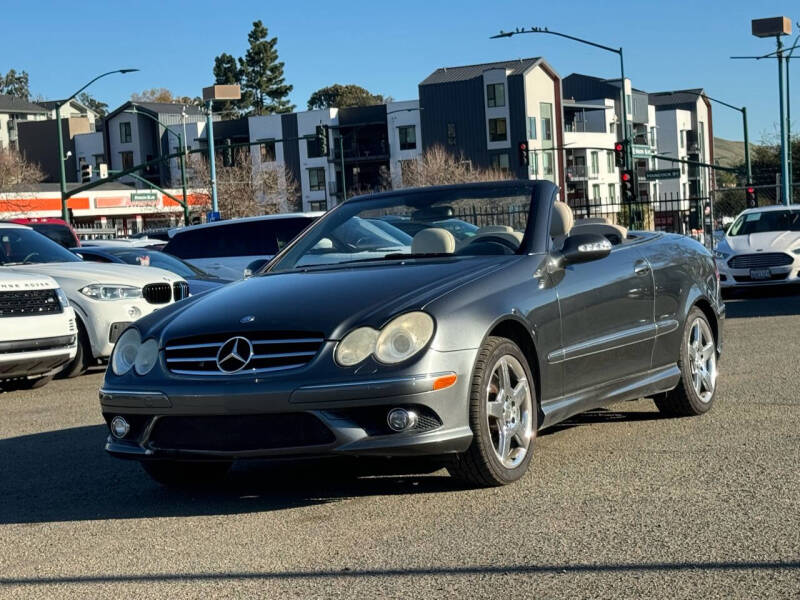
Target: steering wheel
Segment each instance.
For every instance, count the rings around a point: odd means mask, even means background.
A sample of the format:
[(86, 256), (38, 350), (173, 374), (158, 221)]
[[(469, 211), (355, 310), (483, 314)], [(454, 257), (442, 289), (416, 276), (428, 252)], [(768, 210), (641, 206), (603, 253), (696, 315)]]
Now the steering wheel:
[(37, 252), (32, 252), (25, 256), (25, 258), (20, 262), (25, 263), (31, 258), (40, 254)]
[(491, 242), (500, 244), (510, 249), (514, 253), (518, 252), (519, 246), (504, 237), (500, 236), (488, 235), (482, 235), (479, 237), (475, 237), (468, 245), (475, 243)]

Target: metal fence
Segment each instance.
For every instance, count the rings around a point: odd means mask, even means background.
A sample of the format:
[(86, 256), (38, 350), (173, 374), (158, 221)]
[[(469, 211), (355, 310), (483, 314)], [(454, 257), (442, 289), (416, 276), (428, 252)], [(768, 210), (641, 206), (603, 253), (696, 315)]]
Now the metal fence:
[(460, 219), (474, 224), (479, 227), (495, 225), (500, 225), (509, 226), (518, 231), (524, 231), (527, 224), (529, 205), (513, 205), (501, 207), (480, 206), (474, 205), (470, 207), (459, 207), (454, 210), (453, 218)]

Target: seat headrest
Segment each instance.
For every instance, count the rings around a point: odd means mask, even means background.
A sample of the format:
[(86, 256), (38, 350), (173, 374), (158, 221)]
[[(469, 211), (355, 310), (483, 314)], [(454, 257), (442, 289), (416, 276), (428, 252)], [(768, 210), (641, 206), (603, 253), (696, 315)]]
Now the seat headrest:
[(418, 232), (412, 239), (411, 250), (412, 254), (438, 254), (453, 253), (455, 249), (456, 244), (454, 236), (448, 231), (442, 228), (427, 228)]
[(553, 202), (550, 230), (550, 236), (554, 238), (567, 235), (573, 226), (574, 218), (570, 207), (566, 203), (559, 201)]
[(503, 225), (490, 225), (479, 228), (476, 232), (476, 234), (491, 233), (511, 233), (514, 231), (512, 227)]
[(607, 223), (584, 223), (578, 222), (572, 227), (571, 234), (591, 233), (601, 235), (605, 237), (614, 244), (619, 244), (623, 242), (627, 239), (627, 230), (624, 226)]

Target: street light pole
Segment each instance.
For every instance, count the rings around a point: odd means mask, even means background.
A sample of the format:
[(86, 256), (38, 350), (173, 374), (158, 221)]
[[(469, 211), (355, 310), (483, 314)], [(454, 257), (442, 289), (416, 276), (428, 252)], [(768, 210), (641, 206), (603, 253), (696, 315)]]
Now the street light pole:
[(209, 99), (207, 103), (207, 118), (206, 127), (208, 154), (209, 159), (212, 199), (212, 212), (217, 213), (218, 209), (217, 183), (216, 179), (215, 158), (212, 111), (213, 100)]
[(779, 76), (779, 108), (781, 149), (780, 150), (781, 172), (781, 193), (783, 204), (790, 205), (790, 189), (787, 146), (788, 147), (786, 124), (786, 107), (785, 109), (786, 98), (784, 88), (785, 67), (783, 53), (783, 46), (780, 35), (776, 36), (777, 44), (777, 57)]
[(71, 100), (97, 80), (109, 75), (117, 73), (124, 74), (137, 71), (140, 69), (118, 69), (98, 75), (67, 98), (60, 104), (56, 104), (56, 124), (58, 141), (60, 185), (62, 219), (69, 224), (69, 216), (67, 206), (66, 180), (65, 167), (65, 160), (63, 142), (63, 135), (61, 125), (61, 115), (60, 110), (61, 106), (68, 104)]
[[(510, 32), (505, 32), (501, 30), (499, 34), (490, 37), (490, 39), (495, 39), (507, 37), (511, 37), (518, 34), (541, 33), (553, 35), (575, 41), (601, 49), (618, 54), (620, 58), (621, 78), (621, 99), (622, 121), (622, 140), (628, 139), (627, 100), (625, 90), (625, 80), (623, 51), (622, 47), (616, 48), (611, 47), (573, 36), (550, 30), (545, 27), (533, 27), (529, 29), (518, 28)], [(631, 144), (627, 144), (628, 148), (625, 154), (625, 169), (630, 171), (632, 164), (632, 151)]]

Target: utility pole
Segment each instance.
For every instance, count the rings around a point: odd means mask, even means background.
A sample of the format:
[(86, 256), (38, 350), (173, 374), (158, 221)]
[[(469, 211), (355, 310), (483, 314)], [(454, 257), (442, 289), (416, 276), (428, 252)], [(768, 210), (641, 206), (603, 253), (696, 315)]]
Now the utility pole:
[(214, 100), (237, 100), (241, 98), (241, 91), (239, 85), (213, 85), (203, 89), (203, 98), (206, 102), (207, 111), (206, 132), (211, 183), (212, 203), (212, 212), (217, 216), (219, 211), (218, 204), (214, 143), (212, 109)]

